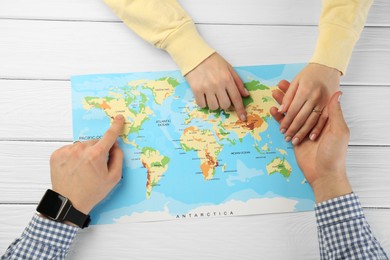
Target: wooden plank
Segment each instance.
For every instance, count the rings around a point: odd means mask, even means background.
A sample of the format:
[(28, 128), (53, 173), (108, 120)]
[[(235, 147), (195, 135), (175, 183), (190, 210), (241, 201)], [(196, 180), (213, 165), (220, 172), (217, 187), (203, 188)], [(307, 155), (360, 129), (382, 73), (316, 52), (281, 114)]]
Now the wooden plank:
[[(79, 232), (68, 258), (73, 259), (233, 259), (259, 259), (259, 255), (263, 259), (319, 259), (318, 241), (314, 213), (309, 211), (302, 213), (276, 214), (223, 218), (197, 219), (157, 222), (137, 223), (128, 224), (93, 226)], [(27, 205), (20, 206), (0, 205), (0, 231), (0, 250), (4, 250), (21, 232), (32, 216), (35, 206)], [(377, 210), (366, 209), (365, 214), (376, 237), (386, 251), (390, 253), (390, 209)]]
[(0, 126), (0, 140), (64, 140), (72, 141), (72, 119), (71, 94), (70, 81), (50, 81), (28, 80), (0, 80), (0, 86), (2, 95), (0, 105), (0, 110), (3, 109), (1, 116), (2, 122)]
[[(318, 20), (321, 8), (321, 1), (303, 0), (243, 0), (239, 1), (231, 0), (199, 0), (195, 1), (187, 0), (178, 0), (181, 4), (193, 18), (195, 22), (200, 23), (229, 24), (258, 24), (281, 25), (291, 24), (296, 25), (316, 25)], [(0, 0), (0, 18), (11, 19), (38, 19), (61, 20), (98, 21), (119, 21), (118, 19), (101, 0), (37, 0), (33, 1), (23, 0)], [(390, 17), (387, 15), (390, 11), (390, 3), (386, 0), (375, 0), (369, 14), (367, 21), (367, 26), (390, 26)]]
[[(122, 24), (116, 23), (58, 22), (48, 21), (0, 20), (0, 30), (2, 34), (0, 41), (0, 78), (25, 79), (69, 79), (70, 75), (81, 74), (139, 71), (171, 70), (177, 68), (168, 55), (164, 52), (144, 42)], [(200, 25), (199, 29), (207, 41), (235, 66), (265, 64), (303, 62), (309, 59), (314, 48), (317, 31), (316, 27), (272, 26)], [(390, 67), (390, 28), (366, 28), (354, 52), (348, 73), (343, 79), (343, 84), (376, 85), (385, 85), (390, 83), (386, 73)]]
[[(50, 180), (49, 160), (51, 152), (66, 144), (71, 144), (68, 142), (0, 142), (0, 170), (1, 174), (0, 189), (0, 203), (37, 203), (46, 189), (51, 187)], [(390, 147), (361, 147), (350, 147), (347, 163), (347, 171), (355, 191), (361, 198), (363, 205), (367, 207), (390, 207), (390, 189), (387, 187), (390, 182), (390, 176), (387, 171), (390, 167)]]
[[(57, 140), (72, 141), (71, 87), (69, 81), (12, 80), (0, 80), (0, 86), (2, 94), (2, 102), (0, 102), (0, 112), (2, 110), (0, 130), (0, 140)], [(355, 145), (390, 145), (390, 136), (379, 129), (390, 129), (390, 121), (382, 118), (390, 118), (390, 102), (387, 101), (390, 96), (390, 86), (343, 86), (341, 90), (345, 93), (342, 98), (342, 104), (344, 111), (345, 117), (351, 130), (351, 137), (350, 144)]]

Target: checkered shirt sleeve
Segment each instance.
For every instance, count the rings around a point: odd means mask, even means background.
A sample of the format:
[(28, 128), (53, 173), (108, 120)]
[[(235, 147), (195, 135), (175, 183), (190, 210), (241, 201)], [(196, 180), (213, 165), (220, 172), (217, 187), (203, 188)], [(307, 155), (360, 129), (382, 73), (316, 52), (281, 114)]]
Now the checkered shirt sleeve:
[(21, 237), (17, 239), (10, 245), (5, 253), (1, 258), (1, 260), (10, 259), (38, 259), (42, 260), (47, 259), (64, 259), (75, 236), (79, 228), (42, 218), (36, 215), (35, 214), (29, 224), (23, 232)]
[(317, 220), (319, 243), (321, 259), (388, 259), (386, 254), (372, 233), (371, 229), (364, 215), (361, 205), (357, 196), (353, 193), (345, 195), (320, 203), (315, 206), (315, 212)]

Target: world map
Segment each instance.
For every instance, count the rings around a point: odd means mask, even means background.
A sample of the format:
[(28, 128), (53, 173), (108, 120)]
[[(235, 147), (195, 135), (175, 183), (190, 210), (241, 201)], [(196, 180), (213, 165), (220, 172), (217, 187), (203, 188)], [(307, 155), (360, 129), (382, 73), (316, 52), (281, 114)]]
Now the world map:
[(213, 111), (197, 106), (189, 85), (179, 71), (141, 72), (122, 74), (82, 75), (72, 77), (73, 139), (83, 141), (101, 138), (116, 115), (121, 113), (125, 118), (125, 125), (118, 141), (125, 155), (123, 166), (123, 178), (106, 199), (96, 206), (91, 213), (92, 224), (107, 224), (140, 221), (151, 221), (171, 219), (201, 218), (312, 210), (314, 206), (314, 198), (311, 190), (296, 162), (292, 145), (285, 142), (277, 123), (270, 114), (270, 108), (278, 105), (272, 97), (272, 92), (281, 79), (292, 80), (305, 64), (281, 64), (240, 67), (235, 68), (251, 96), (243, 99), (247, 114), (247, 121), (243, 122), (237, 116), (234, 109)]

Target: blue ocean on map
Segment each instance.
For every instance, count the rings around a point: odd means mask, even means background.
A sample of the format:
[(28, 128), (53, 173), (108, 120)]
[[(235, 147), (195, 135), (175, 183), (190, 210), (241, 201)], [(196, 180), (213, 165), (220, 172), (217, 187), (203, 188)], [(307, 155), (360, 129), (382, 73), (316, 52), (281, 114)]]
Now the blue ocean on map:
[(190, 87), (179, 71), (171, 71), (117, 74), (82, 75), (72, 77), (72, 94), (73, 134), (74, 140), (84, 141), (101, 137), (109, 127), (113, 117), (119, 113), (125, 116), (127, 124), (118, 142), (125, 154), (123, 165), (123, 178), (106, 199), (96, 206), (91, 213), (92, 224), (110, 224), (128, 222), (217, 217), (314, 210), (314, 197), (311, 189), (297, 165), (291, 143), (286, 143), (277, 123), (269, 113), (269, 107), (278, 105), (269, 94), (282, 78), (291, 81), (306, 64), (281, 64), (240, 67), (234, 68), (250, 92), (250, 98), (245, 101), (249, 120), (253, 124), (241, 122), (233, 111), (211, 111), (199, 108), (196, 104)]

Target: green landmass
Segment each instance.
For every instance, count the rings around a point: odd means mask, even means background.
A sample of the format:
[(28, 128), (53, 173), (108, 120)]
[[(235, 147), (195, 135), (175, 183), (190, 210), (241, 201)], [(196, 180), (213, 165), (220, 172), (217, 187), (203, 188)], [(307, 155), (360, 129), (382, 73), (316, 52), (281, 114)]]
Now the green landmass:
[(170, 158), (166, 156), (164, 156), (161, 162), (162, 166), (164, 167), (170, 162)]
[(179, 85), (179, 82), (175, 79), (171, 77), (164, 77), (166, 78), (161, 78), (156, 81), (167, 81), (171, 86), (175, 87)]
[(242, 99), (244, 107), (248, 107), (246, 106), (249, 105), (251, 102), (252, 104), (254, 100), (249, 96), (247, 97), (245, 97)]
[(193, 150), (194, 149), (189, 147), (183, 143), (181, 143), (181, 145), (184, 151), (188, 152), (189, 151)]
[(141, 93), (141, 101), (142, 103), (146, 103), (148, 100), (147, 96), (143, 93)]
[(219, 133), (224, 136), (229, 135), (229, 132), (225, 131), (226, 130), (222, 127), (219, 127), (218, 130)]
[(274, 100), (272, 98), (267, 96), (268, 97), (262, 97), (262, 101), (264, 102), (268, 102)]
[[(150, 185), (153, 187), (157, 185), (157, 183), (154, 179)], [(149, 195), (150, 195), (150, 194), (149, 193)]]
[(248, 82), (244, 83), (245, 88), (249, 91), (262, 90), (266, 90), (270, 88), (262, 84), (259, 81), (253, 80), (250, 82)]
[[(93, 97), (87, 96), (86, 98), (85, 96), (85, 101), (90, 105), (92, 105), (98, 108), (101, 108), (101, 104), (98, 103), (93, 101), (95, 99), (101, 99), (98, 97)], [(102, 99), (107, 102), (108, 102), (115, 99), (116, 98), (110, 97), (102, 97), (104, 98), (100, 98)]]
[(209, 108), (207, 107), (203, 108), (199, 108), (198, 111), (205, 114), (209, 114), (210, 112)]
[(146, 152), (150, 151), (148, 152), (153, 152), (157, 151), (153, 148), (149, 147), (145, 147), (143, 148), (142, 149), (142, 154), (144, 154), (145, 156)]
[(229, 144), (236, 145), (236, 140), (228, 138), (226, 139), (231, 143)]

